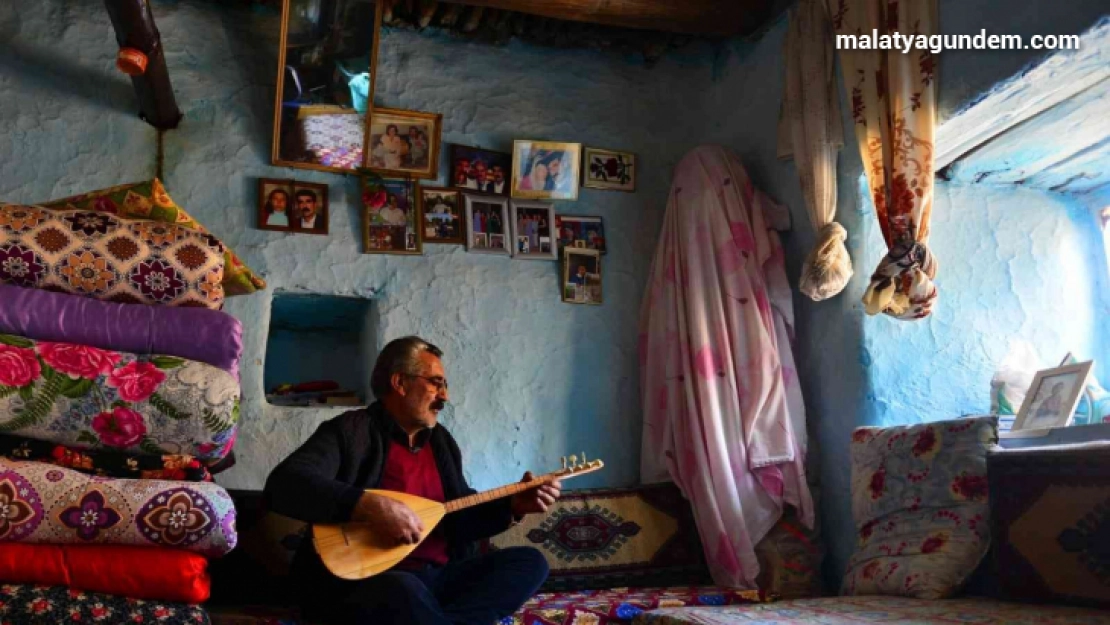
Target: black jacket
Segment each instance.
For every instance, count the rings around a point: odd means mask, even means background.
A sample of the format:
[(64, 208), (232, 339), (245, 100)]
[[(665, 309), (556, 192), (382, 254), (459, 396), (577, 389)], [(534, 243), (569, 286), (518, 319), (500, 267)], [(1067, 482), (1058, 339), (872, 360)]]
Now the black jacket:
[[(391, 438), (396, 438), (407, 445), (407, 438), (378, 401), (366, 409), (347, 412), (321, 424), (311, 437), (272, 471), (266, 482), (264, 496), (267, 508), (279, 514), (311, 523), (337, 523), (349, 521), (363, 490), (376, 488), (380, 482)], [(450, 558), (468, 557), (476, 552), (475, 542), (504, 531), (511, 523), (511, 499), (502, 498), (446, 516), (439, 526), (446, 536)], [(447, 502), (474, 493), (463, 476), (460, 449), (444, 426), (438, 425), (419, 439), (431, 445)], [(307, 537), (302, 542), (294, 562), (295, 573), (309, 576), (304, 581), (311, 584), (314, 578), (327, 574), (315, 552), (311, 539)]]

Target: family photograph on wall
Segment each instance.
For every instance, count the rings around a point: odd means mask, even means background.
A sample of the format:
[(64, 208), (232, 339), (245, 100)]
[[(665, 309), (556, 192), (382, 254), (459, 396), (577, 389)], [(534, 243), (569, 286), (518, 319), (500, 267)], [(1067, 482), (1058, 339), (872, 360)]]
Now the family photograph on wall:
[(514, 142), (512, 188), (511, 193), (513, 198), (547, 200), (576, 200), (578, 195), (579, 182), (579, 162), (582, 144), (573, 143), (518, 140)]
[(566, 248), (563, 255), (562, 280), (562, 301), (575, 304), (601, 305), (603, 301), (601, 263), (600, 255), (597, 251), (577, 248)]
[(258, 185), (258, 227), (265, 230), (324, 235), (328, 234), (328, 186), (324, 184), (308, 183), (294, 180), (260, 179)]
[(451, 174), (450, 186), (459, 188), (505, 196), (510, 194), (510, 179), (512, 168), (512, 155), (469, 146), (451, 145), (450, 170)]
[(364, 253), (411, 254), (421, 254), (423, 250), (421, 233), (422, 223), (418, 194), (415, 181), (383, 179), (375, 176), (364, 176), (362, 180)]
[(461, 192), (455, 189), (430, 187), (420, 187), (422, 209), (424, 220), (424, 241), (428, 243), (449, 244), (461, 244), (465, 242), (465, 230), (462, 215), (463, 210)]
[(567, 247), (595, 250), (603, 255), (607, 253), (603, 221), (601, 217), (595, 216), (584, 216), (556, 215), (556, 228), (560, 250)]
[(437, 177), (439, 160), (441, 115), (423, 112), (381, 108), (375, 108), (372, 113), (370, 127), (370, 146), (369, 169), (382, 175), (403, 176), (420, 179), (433, 179)]
[(555, 215), (553, 205), (549, 203), (533, 202), (514, 200), (512, 204), (511, 221), (513, 227), (514, 257), (542, 260), (557, 260), (558, 247), (555, 243), (554, 232)]
[(467, 246), (468, 251), (476, 253), (504, 255), (510, 255), (509, 239), (510, 235), (508, 200), (491, 196), (464, 194), (465, 202), (465, 218), (468, 225)]

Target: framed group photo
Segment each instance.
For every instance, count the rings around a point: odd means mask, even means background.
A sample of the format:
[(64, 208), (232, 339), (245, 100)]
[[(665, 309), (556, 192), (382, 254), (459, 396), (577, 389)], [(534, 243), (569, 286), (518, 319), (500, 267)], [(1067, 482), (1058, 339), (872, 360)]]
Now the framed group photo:
[(512, 200), (511, 213), (513, 256), (517, 258), (541, 260), (558, 260), (558, 248), (554, 230), (555, 219), (554, 206), (549, 203)]
[(511, 193), (513, 198), (544, 200), (576, 200), (578, 196), (579, 182), (579, 162), (582, 144), (574, 143), (518, 140), (514, 142), (512, 188)]
[(584, 148), (583, 187), (632, 192), (636, 187), (636, 166), (634, 154), (591, 147)]
[(607, 252), (603, 221), (600, 216), (583, 216), (557, 215), (555, 222), (560, 250), (569, 247), (574, 248), (595, 250), (604, 256)]
[(421, 197), (420, 202), (424, 223), (424, 242), (440, 244), (465, 244), (465, 225), (463, 215), (463, 202), (462, 193), (456, 189), (433, 187), (420, 187), (419, 192)]
[(435, 179), (438, 175), (438, 159), (441, 137), (441, 114), (375, 107), (372, 111), (370, 126), (370, 152), (368, 162), (368, 170), (384, 175), (422, 179)]
[(507, 255), (511, 255), (510, 240), (512, 234), (509, 222), (509, 199), (494, 196), (471, 194), (463, 194), (465, 206), (465, 218), (467, 226), (467, 250), (473, 253)]
[(504, 196), (509, 196), (511, 187), (510, 180), (512, 170), (512, 158), (510, 154), (473, 147), (452, 144), (450, 155), (450, 186), (458, 188)]
[(258, 183), (258, 228), (266, 230), (307, 234), (328, 235), (328, 185), (289, 180), (271, 179), (260, 179)]
[(415, 181), (386, 179), (375, 176), (363, 176), (362, 183), (364, 253), (399, 254), (420, 255), (423, 251), (421, 231), (423, 226), (418, 193)]
[(562, 301), (567, 303), (578, 304), (601, 305), (603, 300), (601, 264), (601, 257), (597, 251), (577, 248), (566, 248), (563, 255), (562, 278)]

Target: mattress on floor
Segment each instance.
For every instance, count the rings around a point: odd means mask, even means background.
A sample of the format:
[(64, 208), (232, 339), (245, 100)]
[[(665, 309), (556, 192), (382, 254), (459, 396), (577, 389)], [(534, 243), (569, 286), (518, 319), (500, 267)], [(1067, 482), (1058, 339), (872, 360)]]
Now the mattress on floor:
[(741, 625), (753, 623), (764, 625), (852, 625), (864, 623), (908, 625), (974, 623), (978, 625), (1082, 625), (1110, 624), (1110, 611), (1047, 605), (1020, 604), (987, 599), (967, 598), (944, 600), (924, 600), (900, 597), (865, 596), (861, 597), (833, 597), (741, 606), (664, 608), (639, 615), (633, 620), (633, 625)]

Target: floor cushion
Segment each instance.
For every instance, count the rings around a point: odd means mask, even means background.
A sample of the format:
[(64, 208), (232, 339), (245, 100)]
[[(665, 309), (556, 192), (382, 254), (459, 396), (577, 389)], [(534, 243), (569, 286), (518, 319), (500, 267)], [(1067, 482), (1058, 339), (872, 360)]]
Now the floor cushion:
[(0, 282), (22, 287), (46, 289), (114, 302), (172, 306), (196, 306), (219, 310), (223, 303), (224, 246), (214, 237), (180, 225), (147, 220), (122, 220), (110, 214), (81, 210), (54, 211), (32, 206), (0, 204)]
[(5, 584), (0, 586), (0, 620), (6, 625), (56, 625), (63, 623), (153, 623), (160, 625), (204, 625), (211, 622), (202, 606), (177, 603), (134, 599), (70, 589), (60, 586), (46, 586)]
[(518, 613), (501, 620), (498, 625), (614, 625), (622, 623), (631, 623), (634, 618), (643, 612), (661, 607), (750, 605), (764, 601), (765, 597), (758, 591), (744, 591), (713, 587), (671, 587), (667, 588), (618, 588), (603, 590), (545, 594), (538, 595), (524, 605)]
[[(172, 200), (159, 179), (153, 180), (116, 186), (75, 196), (42, 203), (43, 207), (55, 210), (71, 210), (75, 209), (113, 214), (125, 219), (142, 219), (181, 225), (206, 234), (205, 228)], [(265, 280), (244, 263), (231, 249), (224, 246), (225, 265), (222, 281), (225, 297), (252, 293), (266, 288)]]
[(154, 455), (134, 454), (102, 449), (92, 450), (81, 450), (54, 443), (8, 435), (0, 433), (0, 457), (16, 460), (41, 462), (72, 469), (83, 473), (107, 477), (199, 482), (212, 482), (212, 476), (208, 468), (197, 459), (186, 455)]
[(1110, 623), (1110, 612), (1059, 606), (1035, 606), (984, 599), (927, 600), (888, 596), (861, 596), (793, 600), (759, 605), (722, 607), (665, 608), (640, 615), (634, 621), (634, 625), (737, 625), (757, 623), (761, 625), (852, 625), (881, 623), (888, 625), (966, 624), (985, 625), (1093, 625)]
[(989, 549), (990, 538), (987, 473), (987, 453), (998, 441), (997, 417), (990, 416), (884, 428), (858, 428), (853, 434), (851, 448), (852, 494), (853, 515), (858, 531), (858, 544), (844, 576), (841, 593), (853, 595), (899, 595), (936, 600), (954, 595), (970, 577)]

